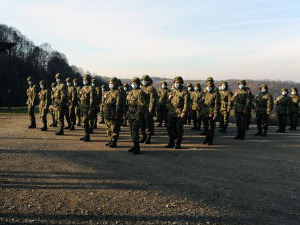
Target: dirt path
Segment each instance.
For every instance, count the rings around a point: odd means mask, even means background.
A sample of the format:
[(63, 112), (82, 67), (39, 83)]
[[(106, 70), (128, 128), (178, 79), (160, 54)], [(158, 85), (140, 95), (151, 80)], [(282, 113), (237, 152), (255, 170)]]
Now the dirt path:
[(38, 129), (31, 130), (27, 129), (28, 115), (0, 115), (0, 224), (203, 224), (258, 224), (267, 225), (300, 224), (300, 131), (283, 134), (274, 133), (276, 127), (271, 127), (269, 138), (254, 137), (255, 126), (248, 132), (245, 141), (234, 141), (235, 129), (233, 124), (226, 135), (217, 134), (214, 146), (208, 147), (200, 144), (203, 139), (187, 125), (182, 150), (168, 150), (162, 147), (168, 142), (165, 128), (156, 129), (156, 134), (151, 145), (141, 145), (143, 155), (131, 155), (126, 151), (130, 146), (128, 128), (122, 128), (120, 140), (116, 149), (111, 149), (105, 146), (107, 139), (103, 125), (91, 136), (92, 142), (86, 143), (78, 141), (84, 131), (78, 127), (74, 132), (66, 131), (64, 136), (55, 136), (52, 127), (46, 132), (42, 132)]

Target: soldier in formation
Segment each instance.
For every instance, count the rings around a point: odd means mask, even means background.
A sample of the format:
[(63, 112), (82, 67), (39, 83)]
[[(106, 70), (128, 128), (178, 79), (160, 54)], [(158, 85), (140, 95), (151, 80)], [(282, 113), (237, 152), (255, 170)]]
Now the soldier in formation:
[(126, 128), (127, 124), (127, 116), (128, 106), (127, 97), (130, 91), (128, 83), (124, 83), (123, 85), (123, 89), (125, 92), (125, 101), (123, 115), (123, 126), (125, 126)]
[(76, 116), (75, 122), (77, 119), (77, 124), (75, 125), (80, 126), (81, 126), (81, 120), (80, 105), (80, 95), (79, 95), (81, 87), (78, 83), (78, 79), (76, 77), (73, 81), (73, 85), (75, 89), (76, 87), (77, 97), (77, 103), (75, 105), (75, 118)]
[(269, 116), (271, 112), (273, 109), (273, 99), (272, 95), (268, 92), (268, 87), (265, 83), (260, 86), (260, 93), (254, 97), (254, 102), (256, 105), (256, 114), (257, 128), (258, 130), (255, 136), (259, 136), (266, 137), (267, 135), (268, 128), (269, 122)]
[(77, 99), (77, 89), (73, 86), (71, 77), (66, 79), (67, 87), (67, 97), (66, 106), (66, 110), (65, 114), (67, 123), (68, 124), (66, 128), (65, 126), (65, 129), (75, 130), (76, 121), (75, 108), (77, 104), (78, 100)]
[(100, 107), (102, 99), (102, 90), (101, 88), (97, 86), (97, 81), (96, 79), (92, 79), (91, 82), (92, 87), (94, 88), (96, 92), (96, 96), (95, 109), (93, 112), (92, 118), (91, 120), (91, 124), (90, 124), (93, 129), (97, 129), (97, 120), (98, 116), (97, 116), (100, 111)]
[(51, 86), (51, 103), (49, 107), (49, 111), (52, 119), (52, 124), (50, 124), (50, 127), (57, 127), (56, 116), (56, 114), (54, 104), (54, 94), (56, 86), (56, 83), (52, 83)]
[(200, 83), (196, 83), (194, 86), (194, 90), (195, 91), (191, 92), (191, 114), (193, 122), (193, 127), (190, 129), (193, 130), (198, 130), (199, 132), (201, 125), (201, 90), (202, 92)]
[(233, 94), (228, 88), (228, 84), (225, 80), (223, 83), (222, 81), (219, 87), (220, 101), (220, 128), (219, 132), (226, 133), (226, 130), (228, 126), (230, 112), (232, 108), (232, 103), (231, 101)]
[(40, 91), (38, 95), (39, 97), (39, 110), (41, 121), (42, 119), (43, 126), (41, 129), (41, 131), (47, 131), (47, 115), (49, 110), (49, 106), (51, 101), (51, 95), (46, 83), (44, 80), (41, 80), (39, 83), (41, 91)]
[(298, 120), (299, 106), (300, 98), (299, 100), (298, 89), (296, 87), (292, 87), (290, 91), (291, 105), (289, 117), (290, 126), (289, 130), (291, 130), (296, 131), (297, 129)]
[(279, 125), (279, 129), (276, 131), (284, 134), (286, 129), (288, 116), (290, 114), (291, 106), (291, 99), (288, 95), (288, 89), (286, 88), (282, 88), (281, 91), (281, 95), (275, 99), (274, 103), (276, 106), (276, 111), (278, 119)]
[[(100, 103), (99, 113), (99, 117), (100, 119), (99, 124), (103, 124), (105, 123), (104, 121), (103, 108), (103, 104), (102, 99)], [(103, 84), (101, 87), (102, 97), (101, 96), (101, 100), (104, 94), (105, 96), (106, 91), (107, 93), (106, 86)]]
[(170, 91), (167, 86), (167, 82), (165, 81), (164, 80), (161, 84), (161, 87), (158, 89), (157, 93), (158, 97), (157, 114), (157, 119), (158, 123), (157, 127), (162, 127), (163, 121), (165, 128), (167, 125), (167, 115), (168, 117), (167, 106), (168, 98)]
[(30, 118), (30, 126), (29, 124), (28, 128), (36, 128), (36, 123), (34, 111), (36, 104), (37, 106), (38, 98), (38, 93), (37, 88), (34, 82), (34, 80), (32, 76), (29, 76), (27, 79), (28, 84), (29, 86), (27, 90), (27, 98), (28, 114)]

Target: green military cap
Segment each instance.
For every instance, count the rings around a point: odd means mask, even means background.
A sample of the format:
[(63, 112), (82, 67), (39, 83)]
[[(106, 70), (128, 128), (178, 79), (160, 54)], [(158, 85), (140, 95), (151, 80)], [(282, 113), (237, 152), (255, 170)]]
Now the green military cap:
[(79, 82), (78, 81), (78, 79), (76, 78), (72, 81), (75, 83)]
[(38, 83), (41, 85), (47, 85), (45, 80), (42, 80)]
[(58, 72), (55, 76), (56, 79), (61, 79), (61, 74), (59, 73)]
[(167, 87), (167, 83), (168, 82), (164, 81), (160, 83), (162, 84), (160, 85), (165, 84)]
[(33, 83), (34, 80), (32, 76), (29, 76), (27, 79), (27, 81), (32, 81)]
[(141, 83), (141, 82), (139, 78), (137, 77), (133, 77), (131, 81), (132, 82), (134, 82), (138, 84), (139, 86)]
[(214, 79), (211, 77), (207, 77), (206, 82), (210, 81), (213, 82), (214, 82)]
[(91, 80), (91, 78), (90, 74), (87, 74), (83, 76), (83, 79), (85, 79), (89, 81)]
[(260, 91), (261, 89), (265, 89), (268, 90), (268, 86), (266, 84), (262, 84), (260, 87)]
[(184, 83), (183, 78), (180, 76), (178, 76), (174, 78), (174, 83), (176, 81), (181, 83), (182, 85)]
[(72, 80), (69, 76), (66, 80), (66, 82), (72, 82)]
[(282, 87), (281, 92), (285, 92), (284, 91), (288, 93), (289, 92), (287, 88), (283, 88)]
[(150, 79), (149, 75), (143, 75), (141, 79), (142, 80), (150, 81), (151, 77)]
[(51, 86), (52, 87), (56, 87), (56, 83), (52, 83)]
[(195, 86), (200, 87), (201, 87), (200, 83), (195, 83), (194, 86), (197, 87)]
[(186, 87), (187, 86), (188, 87), (192, 87), (192, 84), (191, 83), (187, 83)]
[(246, 85), (246, 81), (245, 80), (241, 80), (237, 83), (239, 84)]
[(118, 80), (116, 77), (111, 77), (109, 80), (109, 82), (112, 82), (116, 84)]
[(292, 87), (291, 90), (291, 92), (294, 91), (297, 93), (298, 93), (298, 89), (296, 87)]
[(97, 81), (94, 77), (92, 80), (91, 78), (91, 83), (97, 83)]
[(214, 82), (212, 81), (206, 81), (206, 86), (210, 85), (214, 86)]

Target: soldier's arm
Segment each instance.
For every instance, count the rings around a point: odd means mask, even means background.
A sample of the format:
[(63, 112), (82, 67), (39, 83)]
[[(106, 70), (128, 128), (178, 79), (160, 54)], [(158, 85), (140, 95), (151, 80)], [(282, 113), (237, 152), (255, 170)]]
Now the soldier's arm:
[(213, 119), (216, 120), (217, 118), (220, 107), (221, 98), (219, 92), (218, 93), (217, 91), (216, 96), (214, 100), (215, 101), (214, 108), (214, 114)]
[(230, 91), (229, 90), (228, 103), (227, 110), (228, 112), (232, 109), (233, 105), (232, 96), (233, 98), (233, 93)]
[(267, 112), (266, 112), (268, 115), (272, 112), (273, 108), (273, 101), (274, 103), (272, 95), (270, 93), (269, 96), (267, 103)]
[(32, 101), (33, 99), (32, 105), (35, 106), (38, 102), (38, 93), (37, 86), (35, 85), (33, 85), (33, 96), (32, 94), (33, 98)]
[(50, 90), (47, 89), (46, 96), (46, 107), (48, 108), (50, 106), (51, 102), (51, 94)]
[(153, 114), (152, 113), (154, 112), (156, 100), (157, 98), (156, 94), (157, 95), (156, 91), (153, 87), (150, 89), (149, 98), (149, 113)]
[(116, 97), (116, 117), (121, 117), (122, 107), (123, 109), (123, 104), (120, 93), (118, 93)]
[(76, 88), (73, 88), (72, 93), (72, 104), (73, 106), (76, 105), (77, 99), (77, 92)]
[(184, 106), (183, 108), (181, 117), (183, 118), (186, 114), (187, 116), (190, 106), (190, 95), (188, 91), (185, 91), (183, 98), (184, 96)]

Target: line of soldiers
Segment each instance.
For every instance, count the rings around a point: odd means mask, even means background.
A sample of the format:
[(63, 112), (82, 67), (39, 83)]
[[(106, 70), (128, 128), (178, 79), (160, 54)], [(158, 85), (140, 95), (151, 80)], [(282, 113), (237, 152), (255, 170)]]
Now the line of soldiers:
[[(279, 97), (274, 101), (272, 96), (268, 91), (268, 86), (264, 84), (260, 86), (260, 93), (254, 96), (244, 80), (238, 81), (238, 90), (234, 93), (230, 92), (227, 81), (221, 82), (218, 89), (215, 85), (212, 77), (208, 77), (203, 90), (198, 82), (194, 86), (189, 83), (185, 86), (182, 76), (175, 77), (171, 89), (167, 88), (167, 82), (161, 82), (161, 87), (157, 90), (152, 86), (153, 82), (149, 75), (145, 75), (140, 79), (136, 77), (132, 78), (131, 85), (121, 83), (120, 79), (113, 77), (109, 80), (108, 91), (104, 85), (97, 87), (96, 79), (91, 79), (90, 75), (83, 76), (83, 88), (79, 84), (78, 79), (66, 78), (66, 84), (62, 81), (62, 77), (59, 73), (55, 75), (56, 82), (51, 85), (51, 93), (45, 81), (39, 81), (40, 89), (39, 93), (32, 77), (28, 77), (27, 102), (31, 125), (27, 128), (36, 128), (34, 109), (39, 102), (40, 117), (43, 123), (42, 131), (47, 131), (47, 115), (49, 110), (52, 117), (52, 122), (51, 126), (60, 128), (55, 135), (64, 135), (64, 129), (75, 130), (76, 120), (79, 127), (82, 123), (84, 130), (84, 136), (79, 140), (90, 141), (90, 136), (97, 127), (98, 112), (100, 116), (100, 123), (104, 123), (109, 140), (106, 145), (112, 148), (117, 147), (117, 143), (122, 126), (129, 124), (133, 147), (128, 150), (136, 154), (140, 154), (140, 143), (150, 144), (154, 131), (154, 116), (157, 116), (158, 127), (166, 126), (170, 142), (164, 147), (180, 149), (184, 132), (184, 125), (193, 120), (192, 130), (200, 130), (203, 121), (203, 131), (200, 135), (206, 135), (203, 144), (212, 145), (215, 133), (216, 122), (220, 121), (220, 133), (226, 133), (230, 112), (234, 108), (237, 130), (237, 135), (233, 138), (243, 140), (251, 119), (251, 109), (255, 106), (258, 132), (254, 135), (265, 137), (267, 136), (269, 116), (273, 109), (273, 104), (277, 106), (276, 110), (279, 122), (279, 132), (285, 132), (288, 116), (291, 124), (290, 130), (296, 130), (298, 119), (299, 96), (297, 88), (292, 88), (290, 97), (287, 89), (283, 88)], [(64, 125), (65, 117), (67, 124), (66, 128)]]

